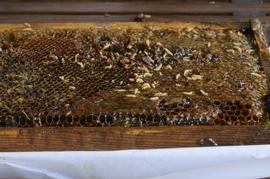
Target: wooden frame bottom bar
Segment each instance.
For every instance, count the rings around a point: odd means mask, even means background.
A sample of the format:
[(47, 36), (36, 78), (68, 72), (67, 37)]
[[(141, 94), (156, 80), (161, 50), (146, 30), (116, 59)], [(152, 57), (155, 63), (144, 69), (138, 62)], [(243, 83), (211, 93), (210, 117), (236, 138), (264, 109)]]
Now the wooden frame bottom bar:
[(166, 148), (177, 147), (193, 147), (200, 146), (201, 139), (206, 139), (211, 138), (221, 146), (228, 145), (240, 145), (263, 144), (270, 144), (270, 129), (265, 127), (245, 126), (191, 126), (187, 127), (158, 127), (136, 128), (119, 128), (115, 127), (93, 128), (18, 128), (0, 129), (0, 151), (47, 151), (88, 150), (94, 151), (99, 150), (112, 150), (135, 149)]

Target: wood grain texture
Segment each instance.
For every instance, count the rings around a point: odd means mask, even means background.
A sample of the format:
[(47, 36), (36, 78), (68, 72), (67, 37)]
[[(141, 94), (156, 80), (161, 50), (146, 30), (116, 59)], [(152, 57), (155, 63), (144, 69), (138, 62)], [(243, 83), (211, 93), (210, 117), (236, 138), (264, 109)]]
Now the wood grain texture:
[(135, 149), (165, 148), (178, 147), (193, 147), (200, 146), (200, 140), (206, 138), (212, 138), (220, 145), (241, 145), (262, 144), (266, 144), (270, 143), (270, 129), (262, 127), (244, 126), (201, 126), (191, 127), (163, 127), (141, 128), (58, 128), (38, 128), (12, 129), (0, 129), (0, 151), (55, 151), (78, 150), (88, 150), (92, 151), (101, 150), (112, 150)]
[[(144, 19), (143, 21), (165, 22), (180, 21), (214, 22), (248, 22), (254, 12), (265, 15), (260, 17), (262, 21), (270, 21), (270, 3), (266, 2), (263, 4), (235, 4), (225, 0), (217, 1), (213, 4), (209, 3), (207, 0), (185, 1), (170, 0), (170, 1), (151, 0), (147, 1), (113, 1), (99, 1), (93, 0), (75, 1), (69, 0), (65, 2), (57, 2), (45, 0), (41, 1), (25, 1), (6, 1), (0, 2), (0, 23), (39, 22), (121, 22), (133, 21), (141, 13), (150, 14), (152, 18)], [(238, 12), (244, 12), (245, 16), (233, 16)]]
[[(125, 14), (120, 15), (116, 14), (110, 15), (87, 15), (83, 14), (73, 15), (69, 15), (61, 14), (63, 15), (55, 14), (50, 14), (46, 15), (38, 14), (0, 14), (0, 23), (22, 23), (26, 22), (33, 23), (48, 23), (52, 22), (56, 23), (79, 22), (130, 22), (134, 21), (138, 14)], [(145, 19), (142, 21), (147, 22), (204, 22), (213, 22), (217, 23), (226, 22), (248, 22), (250, 19), (250, 17), (242, 17), (223, 15), (172, 15), (156, 14), (151, 16), (151, 18)], [(262, 22), (270, 22), (270, 16), (259, 17)]]
[(231, 14), (234, 12), (251, 12), (258, 11), (266, 13), (270, 13), (270, 3), (260, 4), (235, 4), (228, 2), (217, 2), (213, 4), (206, 2), (196, 2), (196, 6), (193, 2), (150, 2), (144, 1), (146, 2), (65, 2), (65, 5), (61, 2), (2, 2), (0, 5), (0, 14), (10, 14), (14, 13), (21, 14), (102, 14), (106, 13), (115, 14), (128, 14), (139, 13), (162, 14), (218, 14)]

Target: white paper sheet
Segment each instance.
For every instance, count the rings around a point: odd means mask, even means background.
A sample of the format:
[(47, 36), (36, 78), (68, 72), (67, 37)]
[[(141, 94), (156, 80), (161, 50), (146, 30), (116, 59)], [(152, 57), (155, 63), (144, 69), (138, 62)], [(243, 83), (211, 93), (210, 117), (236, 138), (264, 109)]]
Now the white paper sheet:
[(97, 152), (28, 152), (6, 153), (0, 153), (0, 178), (6, 178), (49, 179), (135, 179), (141, 178), (146, 179), (155, 179), (202, 178), (212, 179), (233, 178), (240, 179), (270, 177), (270, 145), (259, 145), (255, 146), (214, 147), (192, 148), (159, 149), (151, 150), (133, 150), (119, 151)]

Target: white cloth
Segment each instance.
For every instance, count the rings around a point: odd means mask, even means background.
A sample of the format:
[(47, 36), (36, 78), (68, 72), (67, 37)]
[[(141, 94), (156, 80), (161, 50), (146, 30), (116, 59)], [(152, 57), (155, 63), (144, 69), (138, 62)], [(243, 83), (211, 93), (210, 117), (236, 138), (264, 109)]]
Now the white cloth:
[(0, 153), (0, 178), (55, 179), (147, 179), (170, 179), (189, 178), (226, 179), (230, 178), (241, 179), (270, 177), (270, 145), (255, 145), (253, 146), (210, 147), (186, 148), (163, 149), (143, 150), (104, 151), (98, 152), (16, 152)]

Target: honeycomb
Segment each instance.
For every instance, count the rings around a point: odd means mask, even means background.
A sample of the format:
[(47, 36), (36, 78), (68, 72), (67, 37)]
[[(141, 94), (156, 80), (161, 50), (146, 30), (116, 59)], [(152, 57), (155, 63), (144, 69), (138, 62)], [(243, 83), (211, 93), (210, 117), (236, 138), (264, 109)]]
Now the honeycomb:
[(263, 99), (267, 92), (266, 77), (250, 38), (234, 27), (207, 25), (185, 26), (154, 24), (129, 24), (125, 25), (105, 26), (93, 25), (88, 28), (33, 28), (1, 30), (0, 36), (0, 127), (29, 127), (116, 126), (132, 127), (137, 126), (153, 126), (170, 125), (174, 126), (195, 125), (258, 125), (264, 123), (266, 114)]

